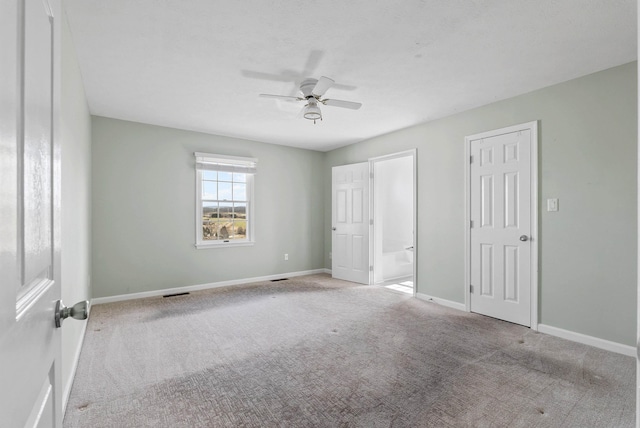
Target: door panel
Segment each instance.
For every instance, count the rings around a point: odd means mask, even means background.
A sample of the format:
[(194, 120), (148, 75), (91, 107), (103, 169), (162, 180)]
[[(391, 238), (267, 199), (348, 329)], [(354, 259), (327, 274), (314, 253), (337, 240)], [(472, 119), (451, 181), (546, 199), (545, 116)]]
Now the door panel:
[(54, 417), (54, 406), (55, 406), (52, 382), (47, 378), (36, 401), (31, 414), (26, 425), (27, 426), (32, 426), (38, 428), (43, 428), (51, 426), (49, 423)]
[(41, 1), (25, 1), (25, 11), (26, 21), (25, 25), (24, 90), (24, 122), (23, 169), (23, 212), (24, 230), (23, 263), (24, 271), (23, 284), (27, 289), (49, 277), (52, 262), (51, 193), (51, 125), (52, 105), (51, 66), (52, 62), (51, 41), (52, 32), (48, 14)]
[(519, 250), (518, 246), (505, 246), (505, 259), (504, 263), (505, 267), (505, 300), (515, 302), (517, 303), (519, 287), (518, 278)]
[(0, 109), (0, 249), (0, 386), (0, 427), (60, 427), (62, 420), (60, 376), (60, 332), (54, 326), (54, 303), (60, 299), (59, 261), (60, 257), (60, 164), (57, 131), (59, 76), (59, 30), (53, 16), (60, 14), (59, 0), (14, 0), (0, 2), (0, 46), (2, 50), (0, 89), (2, 100)]
[(335, 278), (367, 284), (369, 283), (369, 167), (367, 162), (337, 167), (332, 168), (332, 274)]
[(531, 325), (531, 223), (531, 130), (524, 129), (519, 131), (503, 133), (498, 131), (493, 135), (488, 133), (477, 139), (471, 139), (470, 144), (472, 159), (470, 170), (471, 202), (471, 216), (472, 224), (470, 238), (471, 284), (476, 286), (471, 293), (471, 311), (476, 312), (527, 326)]
[(481, 176), (481, 226), (484, 227), (493, 227), (494, 223), (494, 216), (493, 212), (495, 203), (494, 202), (494, 196), (493, 175)]
[(493, 297), (493, 268), (494, 264), (493, 259), (493, 245), (489, 244), (481, 244), (481, 258), (480, 262), (481, 276), (481, 295)]

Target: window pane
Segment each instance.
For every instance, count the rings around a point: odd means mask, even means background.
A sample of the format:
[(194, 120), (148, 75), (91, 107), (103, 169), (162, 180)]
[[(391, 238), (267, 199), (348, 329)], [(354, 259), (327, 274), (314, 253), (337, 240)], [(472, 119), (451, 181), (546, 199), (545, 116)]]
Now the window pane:
[(232, 191), (232, 183), (218, 182), (218, 199), (221, 200), (226, 200), (231, 201), (233, 200)]
[(242, 173), (233, 173), (233, 181), (236, 182), (246, 182), (246, 174)]
[(203, 213), (203, 217), (212, 218), (217, 218), (217, 214), (218, 204), (215, 202), (203, 202), (203, 208), (202, 206)]
[(233, 216), (237, 219), (245, 219), (246, 221), (246, 203), (235, 203), (234, 206), (234, 212), (235, 216)]
[(234, 183), (233, 186), (233, 200), (245, 201), (247, 200), (246, 193), (246, 184), (242, 183)]
[(224, 226), (231, 220), (228, 218), (230, 209), (228, 204), (220, 203), (219, 206), (218, 216), (216, 219), (216, 239), (220, 240), (224, 240), (228, 239), (228, 228)]
[(234, 206), (234, 221), (235, 239), (245, 239), (247, 231), (247, 209), (246, 204), (240, 204), (236, 203)]
[(203, 232), (202, 230), (203, 240), (213, 240), (217, 239), (218, 208), (216, 203), (204, 202), (202, 209), (202, 224)]
[(217, 172), (215, 171), (208, 171), (204, 170), (206, 171), (202, 171), (202, 178), (205, 180), (217, 180)]
[(205, 199), (218, 199), (217, 196), (217, 182), (213, 181), (203, 181), (202, 186), (202, 198)]
[(228, 172), (223, 172), (219, 171), (218, 174), (218, 180), (221, 181), (232, 181), (232, 173)]
[(233, 216), (233, 204), (231, 203), (222, 202), (221, 201), (219, 210), (220, 212), (220, 218), (223, 219), (228, 220), (232, 220)]

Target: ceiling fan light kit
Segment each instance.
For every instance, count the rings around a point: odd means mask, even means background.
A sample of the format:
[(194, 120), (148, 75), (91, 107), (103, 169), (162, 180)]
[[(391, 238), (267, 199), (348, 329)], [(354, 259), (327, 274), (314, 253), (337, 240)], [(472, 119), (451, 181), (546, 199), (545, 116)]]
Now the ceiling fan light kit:
[(320, 104), (356, 110), (360, 108), (363, 104), (354, 102), (321, 98), (324, 94), (335, 82), (330, 78), (322, 76), (320, 79), (305, 79), (301, 84), (299, 90), (303, 97), (297, 97), (266, 94), (260, 94), (261, 97), (279, 99), (289, 101), (306, 101), (307, 103), (303, 108), (302, 112), (305, 119), (312, 120), (315, 124), (317, 120), (322, 120), (322, 114), (318, 104)]
[(311, 103), (311, 102), (305, 106), (304, 109), (304, 118), (309, 120), (313, 120), (315, 125), (317, 119), (318, 120), (322, 120), (322, 116), (320, 108), (317, 105), (317, 103)]

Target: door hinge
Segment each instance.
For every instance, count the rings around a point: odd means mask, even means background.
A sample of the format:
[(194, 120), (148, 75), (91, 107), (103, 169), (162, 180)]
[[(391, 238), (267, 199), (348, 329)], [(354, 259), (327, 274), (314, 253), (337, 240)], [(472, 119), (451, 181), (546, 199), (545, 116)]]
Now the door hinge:
[(474, 289), (473, 285), (470, 285), (470, 293), (473, 294), (474, 290)]
[(373, 179), (374, 177), (374, 173), (372, 172), (370, 172), (370, 178)]
[(471, 165), (473, 162), (473, 156), (470, 156), (470, 160), (469, 158), (470, 162)]
[(370, 272), (373, 272), (374, 268), (373, 270), (373, 266), (370, 266), (369, 269)]
[(473, 220), (470, 220), (470, 228), (473, 228)]
[(371, 218), (369, 224), (372, 225), (374, 224), (373, 218), (372, 220)]

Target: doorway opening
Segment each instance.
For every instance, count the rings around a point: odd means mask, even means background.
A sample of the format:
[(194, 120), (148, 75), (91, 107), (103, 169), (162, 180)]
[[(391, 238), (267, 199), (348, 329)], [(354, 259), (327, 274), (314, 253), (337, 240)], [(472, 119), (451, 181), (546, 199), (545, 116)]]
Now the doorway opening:
[(416, 218), (416, 151), (412, 150), (376, 158), (370, 159), (371, 184), (371, 209), (372, 217), (371, 228), (371, 257), (373, 264), (371, 283), (397, 291), (415, 295), (416, 248), (415, 244)]

